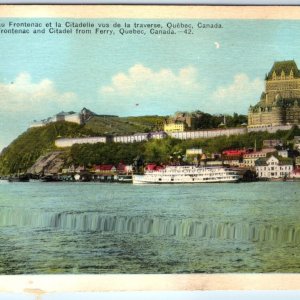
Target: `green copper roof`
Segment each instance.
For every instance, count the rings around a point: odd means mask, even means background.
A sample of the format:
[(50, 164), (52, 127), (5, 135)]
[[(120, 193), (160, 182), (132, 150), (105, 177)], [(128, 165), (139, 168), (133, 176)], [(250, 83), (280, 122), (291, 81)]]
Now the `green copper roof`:
[(258, 158), (255, 162), (255, 166), (266, 166), (267, 165), (266, 160), (267, 162), (267, 158)]
[(275, 70), (276, 76), (281, 75), (282, 70), (284, 71), (286, 75), (289, 75), (291, 70), (293, 70), (294, 76), (294, 77), (299, 78), (300, 76), (300, 72), (298, 69), (297, 65), (294, 60), (287, 60), (289, 61), (284, 61), (274, 62), (273, 66), (267, 76), (267, 79), (272, 79), (272, 75)]

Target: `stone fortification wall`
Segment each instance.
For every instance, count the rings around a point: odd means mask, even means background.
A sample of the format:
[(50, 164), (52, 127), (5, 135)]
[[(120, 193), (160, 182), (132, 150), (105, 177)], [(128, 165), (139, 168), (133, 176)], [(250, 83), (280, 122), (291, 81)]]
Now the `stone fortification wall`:
[[(266, 131), (272, 133), (274, 133), (279, 130), (290, 130), (294, 125), (280, 125), (278, 126), (263, 126), (236, 128), (221, 129), (203, 130), (196, 131), (174, 132), (167, 135), (160, 136), (159, 138), (165, 138), (169, 136), (173, 138), (184, 140), (188, 139), (207, 138), (211, 138), (221, 136), (226, 136), (246, 134), (248, 132), (255, 132)], [(112, 138), (106, 137), (97, 137), (75, 138), (65, 138), (57, 139), (55, 142), (56, 147), (62, 148), (66, 147), (70, 147), (75, 144), (86, 144), (105, 143), (109, 142), (122, 143), (131, 143), (145, 141), (149, 139), (147, 134), (139, 134), (124, 136), (116, 136)]]
[(262, 126), (252, 127), (248, 127), (247, 131), (249, 132), (253, 132), (266, 131), (270, 133), (274, 133), (279, 130), (289, 130), (294, 126), (292, 125), (281, 125), (277, 126)]
[(221, 129), (205, 130), (195, 131), (175, 132), (169, 134), (173, 138), (181, 139), (183, 140), (188, 139), (205, 138), (209, 138), (226, 135), (225, 136), (244, 134), (247, 132), (247, 128), (233, 128), (229, 129)]
[(101, 143), (105, 143), (107, 142), (107, 138), (105, 137), (87, 137), (85, 138), (65, 138), (57, 139), (55, 142), (55, 146), (60, 148), (69, 147), (70, 147), (75, 144), (90, 144)]

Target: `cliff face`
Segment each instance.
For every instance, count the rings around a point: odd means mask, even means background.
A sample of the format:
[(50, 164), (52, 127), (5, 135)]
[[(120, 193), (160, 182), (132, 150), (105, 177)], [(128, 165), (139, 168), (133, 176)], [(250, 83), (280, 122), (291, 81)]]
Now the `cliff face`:
[(59, 156), (63, 153), (59, 151), (55, 151), (49, 153), (45, 155), (40, 156), (37, 160), (27, 171), (27, 173), (34, 174), (54, 174), (60, 172), (64, 164), (64, 160)]

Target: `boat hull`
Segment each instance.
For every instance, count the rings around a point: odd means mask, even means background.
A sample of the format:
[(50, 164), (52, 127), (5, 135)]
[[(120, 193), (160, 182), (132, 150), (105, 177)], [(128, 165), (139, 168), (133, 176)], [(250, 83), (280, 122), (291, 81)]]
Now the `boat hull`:
[(134, 175), (133, 178), (133, 184), (182, 184), (203, 183), (234, 183), (239, 181), (239, 177), (237, 176), (233, 176), (226, 178), (206, 178), (194, 176), (163, 176), (156, 178), (150, 176), (144, 175)]
[(12, 177), (8, 178), (8, 182), (29, 182), (29, 177), (25, 176), (21, 176), (19, 177)]

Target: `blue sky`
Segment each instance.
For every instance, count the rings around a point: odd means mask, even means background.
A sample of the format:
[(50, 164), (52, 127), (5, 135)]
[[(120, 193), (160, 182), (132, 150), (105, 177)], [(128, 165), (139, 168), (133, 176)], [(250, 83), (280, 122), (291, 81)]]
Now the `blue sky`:
[[(189, 111), (197, 109), (211, 113), (231, 113), (236, 112), (246, 114), (249, 105), (257, 102), (264, 87), (264, 76), (270, 69), (274, 61), (294, 59), (300, 65), (300, 21), (217, 20), (223, 25), (223, 29), (209, 29), (195, 30), (194, 34), (127, 36), (117, 34), (113, 36), (89, 35), (81, 36), (77, 35), (63, 36), (51, 34), (22, 36), (18, 35), (0, 35), (0, 84), (1, 124), (0, 149), (7, 145), (27, 128), (32, 121), (45, 118), (63, 110), (79, 111), (82, 107), (86, 107), (100, 114), (115, 114), (121, 116), (154, 114), (165, 115), (181, 110)], [(192, 23), (196, 28), (197, 20), (181, 20)], [(100, 20), (113, 24), (116, 20)], [(42, 19), (43, 23), (56, 20)], [(9, 21), (1, 18), (1, 22)], [(146, 24), (152, 20), (144, 20)], [(163, 19), (159, 23), (167, 23)], [(177, 20), (167, 20), (173, 23)]]

